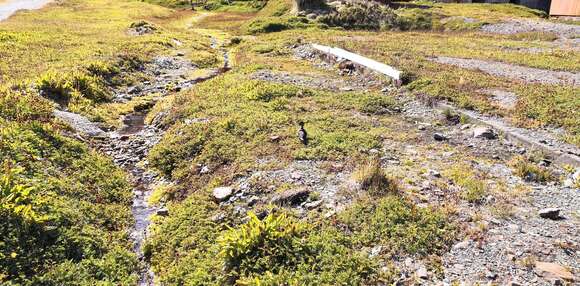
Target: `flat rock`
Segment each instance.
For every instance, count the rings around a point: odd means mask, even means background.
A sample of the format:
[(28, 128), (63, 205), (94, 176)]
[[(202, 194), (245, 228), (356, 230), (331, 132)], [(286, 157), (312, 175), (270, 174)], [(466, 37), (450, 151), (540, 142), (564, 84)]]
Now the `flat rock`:
[(296, 189), (294, 190), (288, 190), (280, 193), (274, 196), (271, 200), (272, 204), (283, 205), (290, 205), (290, 206), (299, 204), (307, 199), (309, 194), (310, 194), (310, 191), (306, 189)]
[(231, 187), (216, 187), (212, 192), (212, 194), (215, 200), (219, 202), (221, 202), (227, 200), (233, 193), (233, 188)]
[(166, 208), (162, 208), (158, 210), (157, 210), (156, 214), (160, 216), (168, 216), (169, 214), (169, 210)]
[(547, 208), (539, 211), (539, 216), (543, 218), (555, 220), (560, 219), (560, 211), (562, 211), (558, 208)]
[(448, 137), (440, 133), (435, 133), (434, 132), (433, 137), (436, 141), (444, 141), (448, 140)]
[(564, 267), (560, 265), (554, 263), (544, 262), (536, 262), (535, 267), (536, 271), (541, 274), (545, 276), (555, 277), (571, 281), (575, 280), (573, 274)]
[(473, 137), (476, 138), (483, 138), (491, 140), (491, 139), (495, 139), (497, 138), (497, 134), (494, 131), (494, 130), (488, 127), (482, 126), (481, 126), (473, 129)]
[(415, 274), (416, 274), (417, 277), (423, 279), (427, 279), (428, 277), (428, 272), (425, 266), (421, 265), (417, 270)]

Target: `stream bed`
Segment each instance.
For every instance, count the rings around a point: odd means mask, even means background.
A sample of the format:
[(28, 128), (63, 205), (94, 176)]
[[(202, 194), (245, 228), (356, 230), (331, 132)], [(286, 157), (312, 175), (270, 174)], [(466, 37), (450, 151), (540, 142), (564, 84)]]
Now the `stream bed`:
[[(163, 112), (156, 115), (149, 123), (146, 119), (150, 109), (140, 109), (122, 117), (123, 126), (113, 131), (106, 132), (100, 128), (98, 123), (92, 122), (84, 116), (63, 110), (54, 110), (54, 116), (67, 123), (75, 130), (76, 137), (84, 141), (89, 137), (92, 146), (109, 156), (115, 164), (124, 169), (130, 174), (130, 179), (133, 185), (133, 197), (132, 211), (135, 222), (130, 234), (134, 244), (133, 250), (138, 256), (141, 262), (141, 269), (139, 275), (139, 286), (149, 286), (154, 285), (154, 276), (143, 254), (143, 246), (146, 240), (148, 229), (152, 215), (167, 215), (168, 211), (162, 206), (150, 205), (149, 200), (154, 184), (163, 179), (149, 170), (146, 158), (150, 149), (158, 143), (165, 131), (162, 125)], [(142, 82), (128, 88), (114, 91), (116, 102), (126, 102), (138, 97), (154, 95), (153, 103), (173, 91), (182, 91), (190, 88), (195, 84), (211, 79), (230, 70), (227, 51), (217, 45), (213, 48), (219, 48), (223, 51), (224, 63), (222, 67), (213, 69), (205, 76), (190, 78), (187, 75), (197, 68), (184, 58), (179, 56), (168, 56), (158, 57), (145, 67), (145, 73), (150, 75), (151, 80)]]

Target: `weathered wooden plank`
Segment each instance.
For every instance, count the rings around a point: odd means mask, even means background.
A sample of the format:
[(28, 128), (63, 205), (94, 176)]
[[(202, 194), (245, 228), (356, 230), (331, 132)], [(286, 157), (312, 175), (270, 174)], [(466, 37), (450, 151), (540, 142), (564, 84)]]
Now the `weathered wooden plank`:
[(368, 58), (362, 56), (354, 53), (349, 52), (343, 49), (332, 47), (325, 46), (317, 44), (312, 44), (313, 48), (324, 53), (330, 54), (336, 57), (346, 59), (370, 69), (379, 72), (388, 76), (398, 81), (401, 80), (401, 76), (402, 72), (390, 66)]

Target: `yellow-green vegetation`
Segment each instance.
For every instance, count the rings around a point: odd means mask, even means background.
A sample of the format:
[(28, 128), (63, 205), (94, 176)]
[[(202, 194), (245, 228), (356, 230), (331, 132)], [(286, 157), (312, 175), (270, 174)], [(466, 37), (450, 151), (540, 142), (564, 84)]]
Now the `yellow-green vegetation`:
[(554, 180), (554, 176), (550, 171), (545, 168), (538, 165), (522, 156), (515, 156), (510, 162), (511, 167), (514, 169), (514, 173), (518, 176), (527, 181), (538, 182), (546, 182)]
[(157, 218), (152, 238), (146, 247), (154, 268), (161, 282), (169, 284), (212, 285), (238, 284), (243, 285), (277, 285), (285, 283), (292, 285), (308, 284), (313, 285), (365, 285), (370, 282), (388, 278), (388, 273), (380, 273), (376, 260), (371, 259), (362, 252), (354, 249), (351, 241), (332, 226), (317, 226), (304, 221), (300, 221), (284, 213), (272, 214), (261, 220), (251, 213), (248, 222), (229, 229), (212, 221), (211, 217), (216, 213), (216, 205), (204, 197), (194, 195), (172, 208), (172, 215), (168, 218)]
[[(1, 166), (0, 217), (0, 285), (131, 285), (137, 283), (138, 261), (128, 234), (133, 222), (131, 211), (132, 191), (124, 172), (103, 155), (89, 149), (83, 142), (63, 136), (70, 131), (52, 119), (52, 111), (56, 104), (108, 121), (114, 125), (118, 115), (141, 104), (139, 99), (125, 106), (106, 103), (112, 99), (111, 87), (127, 84), (140, 77), (129, 74), (139, 69), (143, 63), (156, 54), (164, 52), (174, 44), (172, 37), (182, 38), (186, 31), (166, 31), (160, 26), (150, 34), (134, 35), (129, 30), (145, 19), (155, 22), (171, 19), (173, 12), (167, 9), (134, 1), (89, 0), (85, 1), (59, 1), (37, 12), (23, 13), (0, 22), (0, 162)], [(182, 43), (190, 45), (199, 39), (183, 37)], [(97, 110), (97, 106), (105, 106), (107, 110)]]
[[(132, 221), (130, 207), (132, 198), (129, 184), (124, 175), (112, 162), (75, 141), (59, 135), (58, 128), (48, 123), (25, 121), (22, 116), (14, 116), (20, 121), (8, 121), (3, 114), (0, 118), (0, 161), (3, 169), (0, 196), (0, 237), (0, 282), (11, 284), (63, 285), (68, 283), (95, 284), (101, 283), (126, 284), (136, 283), (137, 258), (132, 252), (127, 233)], [(43, 118), (42, 113), (34, 116), (28, 118)], [(2, 101), (1, 108), (11, 106)]]
[[(244, 41), (240, 44), (239, 51), (252, 51), (246, 47), (265, 42), (271, 47), (278, 47), (265, 58), (269, 63), (273, 54), (290, 54), (286, 47), (299, 43), (312, 42), (345, 48), (404, 70), (415, 76), (415, 80), (406, 87), (415, 94), (427, 94), (435, 98), (449, 100), (461, 107), (504, 116), (516, 124), (527, 127), (550, 126), (563, 126), (566, 131), (565, 140), (577, 144), (579, 136), (580, 119), (576, 113), (580, 106), (577, 87), (561, 85), (531, 84), (492, 76), (476, 70), (469, 70), (436, 63), (429, 60), (430, 57), (441, 56), (490, 60), (551, 70), (565, 70), (577, 72), (579, 67), (580, 55), (570, 50), (548, 49), (544, 52), (534, 53), (520, 52), (517, 48), (548, 47), (545, 42), (518, 40), (513, 40), (503, 35), (492, 35), (473, 32), (447, 33), (419, 32), (362, 32), (327, 30), (323, 32), (315, 30), (300, 30), (262, 35), (259, 39)], [(514, 110), (506, 110), (496, 105), (490, 96), (482, 91), (488, 89), (496, 89), (514, 92), (519, 98)], [(245, 60), (244, 56), (238, 54), (238, 59)], [(256, 61), (254, 55), (246, 58)]]
[(446, 171), (446, 176), (452, 180), (454, 184), (462, 188), (461, 195), (462, 198), (472, 203), (481, 201), (487, 194), (487, 188), (486, 184), (481, 175), (476, 174), (476, 173), (471, 167), (461, 164), (452, 167)]
[[(352, 112), (360, 112), (364, 114), (380, 114), (395, 104), (392, 100), (379, 94), (346, 92), (337, 97), (334, 93), (248, 79), (248, 74), (254, 71), (247, 68), (245, 72), (232, 72), (194, 87), (191, 91), (177, 95), (171, 104), (171, 115), (164, 119), (168, 122), (182, 122), (186, 119), (208, 119), (212, 124), (202, 121), (190, 124), (177, 123), (172, 126), (159, 144), (153, 148), (150, 154), (151, 165), (166, 175), (176, 178), (183, 178), (194, 164), (200, 164), (218, 167), (227, 163), (230, 172), (243, 170), (259, 156), (275, 155), (285, 158), (312, 159), (337, 159), (356, 155), (379, 146), (379, 135), (383, 129), (379, 127), (374, 127), (363, 121), (352, 121)], [(308, 146), (304, 147), (294, 138), (299, 120), (306, 122), (306, 127), (313, 137)], [(267, 138), (276, 134), (282, 138), (279, 143), (272, 142)], [(235, 172), (228, 175), (235, 176)]]
[[(549, 69), (578, 72), (578, 54), (556, 48), (536, 54), (521, 53), (519, 48), (547, 48), (553, 34), (487, 35), (474, 30), (486, 22), (495, 22), (504, 17), (538, 17), (536, 12), (511, 5), (468, 5), (421, 3), (426, 9), (409, 7), (398, 10), (355, 7), (317, 22), (292, 14), (293, 2), (286, 0), (256, 1), (208, 1), (205, 8), (215, 11), (199, 13), (185, 10), (190, 1), (169, 0), (125, 1), (101, 0), (66, 0), (52, 4), (38, 13), (25, 13), (0, 24), (0, 80), (0, 160), (2, 167), (0, 188), (0, 285), (136, 285), (138, 262), (129, 239), (132, 192), (125, 174), (103, 155), (64, 135), (71, 132), (51, 117), (56, 104), (115, 127), (121, 115), (151, 107), (156, 95), (135, 98), (127, 103), (112, 102), (113, 90), (147, 79), (141, 68), (156, 55), (181, 53), (200, 68), (221, 67), (221, 48), (229, 48), (233, 70), (158, 101), (146, 118), (149, 123), (155, 115), (167, 132), (146, 158), (152, 167), (172, 183), (157, 185), (149, 203), (162, 203), (169, 213), (155, 216), (143, 251), (161, 285), (369, 285), (394, 283), (398, 273), (392, 259), (410, 255), (433, 264), (428, 267), (441, 270), (438, 258), (454, 242), (459, 230), (450, 211), (430, 205), (416, 206), (411, 195), (370, 156), (382, 156), (390, 146), (414, 145), (422, 140), (399, 115), (394, 93), (382, 94), (376, 86), (362, 92), (331, 91), (309, 87), (258, 80), (252, 76), (259, 70), (329, 76), (327, 72), (294, 57), (292, 48), (309, 41), (344, 47), (404, 69), (415, 81), (406, 87), (413, 93), (451, 100), (463, 107), (507, 115), (524, 126), (552, 124), (566, 127), (573, 141), (578, 139), (577, 88), (502, 81), (483, 73), (440, 65), (428, 60), (434, 56), (473, 57)], [(343, 204), (342, 184), (334, 195), (343, 208), (335, 213), (295, 213), (290, 206), (269, 206), (267, 200), (294, 188), (293, 182), (252, 177), (256, 172), (273, 173), (303, 160), (326, 167), (311, 171), (351, 174), (367, 192), (355, 193)], [(471, 203), (479, 202), (487, 195), (485, 176), (464, 165), (456, 165), (443, 174), (461, 189), (460, 196)], [(217, 203), (210, 190), (218, 186), (235, 186), (244, 178), (251, 182), (250, 191), (261, 198), (253, 204), (236, 201)], [(514, 112), (499, 111), (480, 90), (491, 88), (515, 91), (520, 99)], [(519, 175), (543, 181), (549, 179), (543, 169), (517, 158), (512, 165)], [(410, 173), (418, 160), (399, 153), (402, 164), (391, 168)], [(303, 200), (323, 202), (330, 193), (312, 190)], [(306, 146), (296, 136), (299, 121), (310, 135)], [(209, 35), (224, 46), (211, 51)], [(373, 16), (370, 24), (348, 14)], [(376, 32), (384, 29), (417, 30), (413, 32)], [(428, 147), (442, 152), (442, 145)], [(475, 18), (468, 22), (456, 16)], [(380, 249), (370, 256), (369, 249)], [(412, 185), (412, 175), (405, 182)], [(374, 32), (349, 30), (370, 29)]]

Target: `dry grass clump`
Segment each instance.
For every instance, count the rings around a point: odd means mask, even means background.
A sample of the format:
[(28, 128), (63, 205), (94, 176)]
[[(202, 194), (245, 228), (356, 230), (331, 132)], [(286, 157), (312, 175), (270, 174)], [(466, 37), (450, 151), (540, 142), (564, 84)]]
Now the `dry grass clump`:
[(373, 159), (368, 162), (360, 167), (354, 174), (354, 178), (361, 186), (361, 188), (369, 192), (369, 194), (379, 196), (391, 193), (397, 193), (399, 188), (397, 184), (394, 179), (387, 175), (385, 171), (381, 168), (380, 163), (378, 159)]

